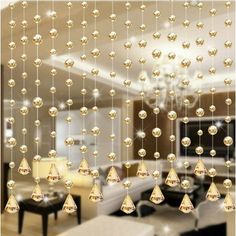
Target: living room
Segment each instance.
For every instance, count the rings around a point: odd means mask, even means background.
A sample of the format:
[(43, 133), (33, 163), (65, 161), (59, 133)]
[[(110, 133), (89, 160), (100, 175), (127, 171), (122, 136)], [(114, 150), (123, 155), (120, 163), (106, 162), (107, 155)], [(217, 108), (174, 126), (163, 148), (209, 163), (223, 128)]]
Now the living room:
[(3, 0), (1, 4), (1, 187), (1, 232), (3, 236), (30, 235), (56, 235), (60, 236), (75, 235), (86, 235), (173, 236), (231, 236), (235, 235), (235, 41), (235, 1), (118, 1), (114, 0), (104, 1), (11, 1)]

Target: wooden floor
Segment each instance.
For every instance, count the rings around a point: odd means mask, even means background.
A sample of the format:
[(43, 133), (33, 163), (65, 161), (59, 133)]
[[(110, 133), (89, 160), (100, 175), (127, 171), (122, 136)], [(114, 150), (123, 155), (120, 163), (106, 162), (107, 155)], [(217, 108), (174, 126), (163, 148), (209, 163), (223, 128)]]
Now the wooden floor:
[[(48, 225), (48, 236), (54, 236), (67, 230), (75, 226), (77, 226), (77, 220), (76, 216), (64, 214), (62, 211), (58, 213), (58, 218), (55, 222), (53, 214), (49, 216)], [(40, 215), (38, 215), (26, 212), (25, 215), (24, 219), (23, 230), (21, 236), (42, 236), (42, 220)], [(1, 235), (4, 236), (19, 236), (18, 231), (18, 214), (9, 214), (5, 213), (1, 215)]]

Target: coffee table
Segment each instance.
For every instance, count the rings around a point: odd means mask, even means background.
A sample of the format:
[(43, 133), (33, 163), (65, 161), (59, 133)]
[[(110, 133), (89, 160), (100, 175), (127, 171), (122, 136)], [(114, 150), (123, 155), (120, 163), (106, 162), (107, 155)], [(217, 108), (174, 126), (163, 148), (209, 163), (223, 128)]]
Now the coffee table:
[[(29, 212), (41, 215), (42, 216), (43, 230), (43, 236), (47, 236), (48, 226), (48, 215), (52, 213), (56, 214), (55, 215), (55, 221), (57, 218), (57, 212), (61, 210), (62, 210), (63, 205), (66, 198), (66, 195), (62, 194), (64, 195), (58, 195), (55, 197), (51, 199), (49, 198), (46, 202), (45, 200), (41, 202), (35, 202), (34, 200), (30, 199), (26, 199), (20, 202), (19, 203), (20, 208), (18, 216), (18, 233), (21, 234), (23, 225), (24, 215), (25, 212)], [(81, 200), (80, 196), (75, 196), (74, 194), (73, 198), (77, 206), (77, 221), (79, 225), (81, 222)]]

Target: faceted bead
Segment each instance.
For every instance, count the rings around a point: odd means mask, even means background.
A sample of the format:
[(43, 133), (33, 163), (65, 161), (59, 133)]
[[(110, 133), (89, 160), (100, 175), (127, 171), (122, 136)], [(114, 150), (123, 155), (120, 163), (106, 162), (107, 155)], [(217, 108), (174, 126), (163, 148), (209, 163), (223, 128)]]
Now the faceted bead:
[(153, 171), (152, 176), (156, 181), (160, 176), (160, 172), (158, 170), (154, 170), (156, 171)]
[(95, 126), (95, 127), (92, 128), (91, 132), (93, 136), (98, 136), (100, 133), (100, 128)]
[(7, 188), (11, 190), (15, 187), (15, 181), (13, 180), (9, 180), (7, 183)]
[(136, 175), (141, 178), (145, 178), (145, 177), (149, 176), (149, 173), (145, 164), (143, 160), (139, 163), (138, 169)]
[(232, 186), (232, 181), (229, 179), (225, 179), (223, 183), (223, 186), (227, 189), (231, 188)]
[(190, 187), (190, 181), (186, 179), (184, 179), (181, 183), (181, 187), (184, 189), (189, 189)]
[(99, 202), (103, 200), (103, 196), (100, 190), (100, 188), (95, 182), (94, 184), (91, 191), (89, 195), (89, 200), (95, 203)]
[[(33, 37), (33, 41), (35, 45), (40, 45), (41, 44), (43, 40), (42, 41), (42, 36), (39, 34), (37, 34)], [(25, 40), (24, 39), (24, 41), (25, 41)]]
[(19, 210), (20, 209), (17, 201), (14, 195), (12, 193), (9, 198), (5, 207), (5, 211), (12, 214), (15, 213), (17, 213)]
[(77, 210), (77, 207), (72, 196), (70, 195), (72, 194), (68, 194), (68, 195), (63, 205), (63, 206), (62, 210), (67, 213), (70, 214), (71, 214)]
[(158, 152), (154, 152), (154, 158), (156, 159), (160, 158), (160, 153)]
[(116, 118), (117, 114), (116, 110), (111, 110), (109, 113), (110, 120), (111, 118), (112, 120)]
[(23, 158), (19, 166), (18, 171), (21, 175), (26, 175), (30, 173), (31, 169), (26, 158)]
[(159, 204), (164, 201), (165, 197), (164, 199), (164, 196), (161, 191), (160, 187), (159, 187), (157, 184), (154, 188), (150, 197), (150, 201), (154, 203), (155, 204)]
[(226, 195), (223, 203), (224, 209), (226, 212), (231, 212), (235, 210), (235, 205), (232, 198), (231, 194), (228, 192)]
[(190, 213), (194, 208), (192, 203), (188, 195), (186, 194), (185, 194), (179, 207), (179, 210), (183, 212), (184, 213)]
[(53, 117), (57, 116), (58, 113), (58, 109), (56, 107), (52, 107), (48, 110), (50, 111), (48, 112), (51, 117)]
[(208, 171), (208, 175), (213, 178), (214, 177), (215, 177), (217, 173), (215, 168), (210, 168)]
[(124, 143), (126, 147), (130, 147), (131, 146), (133, 142), (131, 138), (127, 137), (124, 141)]
[(35, 97), (33, 100), (33, 106), (38, 109), (39, 107), (40, 109), (43, 105), (43, 101), (42, 98), (39, 97)]
[(173, 153), (169, 153), (167, 156), (167, 160), (171, 163), (175, 161), (176, 159), (176, 155)]
[(121, 206), (121, 211), (122, 211), (127, 214), (128, 214), (132, 213), (135, 209), (135, 206), (130, 196), (131, 195), (126, 195), (126, 196)]
[(47, 178), (48, 181), (52, 183), (54, 183), (58, 182), (61, 178), (61, 177), (55, 163), (52, 163), (50, 167), (49, 172)]
[(87, 160), (84, 158), (83, 158), (80, 163), (78, 170), (79, 174), (83, 175), (85, 176), (90, 174), (90, 170)]
[(208, 133), (211, 135), (216, 135), (218, 131), (218, 129), (215, 125), (211, 125), (208, 129)]
[(167, 37), (169, 41), (171, 41), (172, 42), (176, 40), (177, 36), (175, 33), (169, 33)]
[(219, 199), (220, 198), (220, 194), (214, 182), (212, 182), (210, 186), (206, 195), (206, 198), (210, 201), (215, 201)]
[(191, 144), (191, 139), (188, 137), (184, 137), (183, 139), (182, 137), (181, 144), (185, 147), (189, 147)]
[(174, 168), (171, 168), (165, 181), (165, 185), (166, 184), (171, 187), (173, 187), (177, 186), (180, 182), (179, 178)]
[(64, 142), (67, 147), (70, 147), (74, 145), (74, 139), (71, 137), (67, 137), (69, 138), (66, 138)]
[(201, 176), (206, 174), (207, 172), (207, 170), (202, 160), (203, 159), (199, 159), (195, 167), (194, 172), (196, 176)]
[(125, 180), (124, 184), (123, 182), (123, 186), (125, 189), (129, 189), (131, 186), (132, 185), (130, 181), (129, 180)]
[(169, 111), (168, 114), (168, 119), (174, 121), (172, 120), (176, 120), (177, 116), (177, 113), (174, 111)]
[(199, 118), (200, 117), (204, 116), (205, 113), (203, 108), (199, 108), (196, 110), (196, 114)]
[(120, 182), (120, 178), (115, 168), (112, 166), (109, 171), (107, 176), (106, 180), (108, 184), (112, 184)]
[(66, 60), (65, 63), (65, 67), (68, 68), (72, 68), (74, 64), (74, 60), (70, 58)]
[(42, 201), (44, 196), (42, 192), (41, 188), (38, 183), (37, 185), (36, 183), (36, 185), (32, 193), (31, 197), (34, 201), (38, 202)]
[(232, 137), (228, 136), (226, 136), (223, 141), (226, 146), (231, 146), (233, 144), (233, 140)]
[(14, 69), (17, 65), (16, 61), (14, 59), (10, 59), (8, 62), (8, 66), (10, 69)]

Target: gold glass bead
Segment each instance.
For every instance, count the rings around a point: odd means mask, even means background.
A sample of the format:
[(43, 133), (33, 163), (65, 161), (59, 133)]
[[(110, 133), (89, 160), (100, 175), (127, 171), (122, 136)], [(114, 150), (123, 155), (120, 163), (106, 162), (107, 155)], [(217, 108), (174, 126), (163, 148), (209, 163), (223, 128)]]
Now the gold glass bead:
[(147, 44), (147, 41), (143, 40), (140, 40), (138, 44), (140, 48), (145, 48)]
[(157, 115), (158, 114), (160, 113), (160, 109), (157, 107), (156, 106), (153, 110), (153, 113)]
[(91, 131), (92, 135), (94, 136), (98, 136), (100, 133), (100, 128), (96, 126), (92, 128)]
[(190, 167), (190, 163), (188, 161), (184, 161), (183, 165), (185, 169), (188, 169)]
[(52, 28), (49, 32), (50, 37), (52, 38), (56, 38), (58, 35), (58, 31), (54, 28)]
[(11, 49), (12, 50), (16, 48), (16, 46), (15, 42), (11, 41), (8, 45), (9, 49)]
[(5, 207), (5, 211), (11, 214), (17, 213), (19, 210), (20, 209), (17, 201), (14, 195), (12, 193), (8, 199), (7, 203)]
[(9, 168), (11, 169), (15, 168), (15, 162), (11, 161), (9, 164)]
[(232, 137), (228, 136), (226, 136), (223, 141), (226, 146), (231, 146), (233, 144), (233, 140)]
[(223, 183), (223, 186), (227, 189), (231, 188), (232, 186), (232, 181), (229, 179), (225, 179)]
[(38, 109), (39, 107), (40, 109), (43, 105), (43, 101), (42, 98), (39, 97), (35, 97), (33, 100), (33, 106)]
[(185, 147), (189, 147), (191, 144), (191, 139), (188, 137), (184, 137), (183, 139), (182, 137), (181, 144)]
[(8, 121), (11, 125), (15, 123), (15, 121), (14, 117), (10, 117), (9, 116)]
[(160, 50), (156, 49), (154, 51), (153, 49), (152, 55), (154, 59), (156, 59), (160, 58), (162, 53), (161, 52)]
[(219, 199), (220, 198), (220, 194), (214, 182), (212, 182), (210, 186), (206, 195), (206, 198), (210, 201), (215, 201)]
[(56, 88), (55, 87), (51, 87), (49, 91), (51, 91), (49, 92), (53, 94), (56, 93)]
[(176, 172), (173, 168), (171, 168), (168, 174), (166, 179), (165, 180), (165, 184), (171, 187), (173, 187), (177, 186), (180, 182), (179, 178)]
[(231, 98), (228, 98), (225, 100), (225, 104), (229, 106), (233, 103), (232, 102)]
[(56, 150), (50, 150), (48, 153), (48, 157), (50, 158), (54, 158), (58, 155), (57, 154)]
[(40, 58), (36, 58), (34, 61), (34, 65), (37, 67), (40, 67), (42, 64), (42, 60)]
[(99, 10), (98, 9), (94, 9), (92, 12), (92, 14), (94, 17), (98, 17), (100, 14)]
[(27, 55), (26, 54), (22, 54), (21, 57), (22, 61), (26, 61), (27, 59)]
[(66, 25), (68, 28), (72, 28), (74, 24), (73, 21), (74, 20), (69, 19), (71, 20), (67, 20)]
[(230, 78), (225, 78), (224, 81), (225, 85), (231, 85), (232, 81)]
[(131, 186), (132, 185), (130, 181), (128, 180), (127, 180), (123, 183), (123, 187), (126, 189), (129, 189)]
[(174, 52), (170, 52), (169, 54), (168, 52), (168, 56), (169, 60), (174, 60), (176, 58), (176, 54)]
[(141, 110), (141, 112), (140, 110), (138, 115), (140, 119), (145, 119), (147, 116), (147, 112), (145, 110)]
[(27, 28), (28, 24), (27, 20), (22, 20), (21, 24), (22, 28)]
[[(95, 68), (94, 67), (91, 71), (91, 73), (93, 76), (97, 76), (99, 73), (99, 69)], [(96, 92), (93, 93), (96, 94)], [(94, 90), (93, 89), (93, 91), (94, 91)]]
[(86, 176), (90, 174), (90, 170), (87, 160), (84, 158), (82, 158), (82, 159), (79, 166), (78, 171), (79, 174), (82, 175)]
[(141, 24), (139, 27), (141, 31), (144, 31), (146, 29), (146, 25), (145, 24)]
[(66, 45), (68, 49), (72, 49), (73, 47), (73, 42), (72, 41), (68, 41), (66, 44)]
[(132, 61), (129, 59), (127, 59), (124, 61), (124, 65), (126, 69), (129, 69), (131, 66), (132, 65)]
[(200, 21), (198, 22), (197, 22), (196, 26), (198, 29), (202, 29), (204, 27), (204, 23)]
[(21, 115), (25, 116), (26, 115), (30, 112), (29, 111), (28, 107), (24, 106), (20, 108), (20, 111)]
[(92, 170), (90, 174), (91, 174), (92, 178), (95, 179), (99, 177), (99, 171), (97, 169), (93, 169), (95, 170)]
[(235, 205), (232, 198), (231, 194), (228, 192), (226, 195), (223, 203), (224, 209), (226, 212), (231, 212), (235, 210)]
[(66, 138), (64, 142), (67, 147), (70, 147), (74, 145), (74, 139), (71, 137), (67, 137), (69, 138)]
[(131, 6), (130, 2), (126, 2), (125, 4), (125, 8), (128, 10), (130, 10)]
[(37, 25), (38, 24), (41, 22), (41, 16), (39, 15), (35, 15), (34, 17), (34, 21)]
[(152, 135), (157, 138), (158, 137), (160, 137), (162, 133), (161, 129), (156, 127), (156, 129), (155, 127), (152, 131)]
[(57, 12), (55, 11), (51, 11), (50, 14), (51, 19), (55, 20), (57, 17)]
[(226, 27), (228, 27), (232, 25), (232, 20), (228, 19), (226, 19), (225, 22), (224, 22)]
[(8, 86), (12, 88), (13, 87), (17, 84), (16, 83), (14, 79), (10, 79), (9, 81), (8, 79)]
[(181, 187), (184, 189), (189, 189), (190, 187), (190, 181), (186, 179), (184, 179), (181, 183)]
[(56, 131), (51, 131), (50, 136), (53, 138), (57, 137), (56, 136)]
[(202, 46), (204, 43), (204, 39), (199, 37), (199, 38), (196, 39), (195, 42), (197, 46)]
[(94, 58), (98, 58), (96, 57), (100, 56), (100, 50), (96, 48), (94, 48), (91, 53)]
[(195, 148), (195, 150), (196, 154), (200, 155), (203, 154), (204, 151), (202, 146), (199, 146)]
[(230, 116), (226, 116), (225, 118), (225, 122), (228, 123), (232, 122), (231, 121), (231, 117)]
[(121, 211), (122, 211), (127, 214), (131, 214), (135, 209), (135, 206), (130, 196), (128, 195), (127, 194), (121, 206)]
[(188, 26), (189, 28), (190, 22), (189, 20), (184, 20), (182, 24), (183, 24), (183, 26), (187, 28)]
[(225, 162), (225, 166), (228, 168), (230, 168), (232, 163), (230, 162), (232, 161), (228, 160)]
[(216, 107), (213, 105), (212, 104), (209, 108), (209, 109), (211, 112), (215, 112), (216, 111)]
[(171, 23), (175, 22), (176, 18), (176, 16), (174, 15), (170, 15), (169, 18), (168, 18)]
[(231, 48), (232, 46), (232, 42), (228, 40), (227, 41), (226, 40), (224, 44), (225, 48)]
[(167, 160), (171, 163), (175, 161), (176, 159), (176, 155), (173, 153), (169, 153), (167, 156)]
[(145, 157), (146, 155), (146, 150), (142, 148), (143, 149), (139, 149), (138, 151), (138, 155), (141, 157)]
[(157, 184), (154, 188), (150, 197), (150, 201), (154, 203), (155, 204), (159, 204), (164, 201), (165, 197), (164, 199), (164, 196), (161, 191), (160, 187), (159, 187)]
[(196, 114), (199, 118), (200, 117), (204, 116), (205, 113), (203, 108), (199, 108), (196, 110)]
[(7, 188), (11, 190), (14, 189), (15, 185), (15, 181), (13, 180), (9, 180), (7, 183)]
[(72, 68), (74, 64), (74, 60), (70, 58), (68, 58), (65, 62), (65, 67), (68, 68)]
[(214, 177), (215, 177), (217, 173), (215, 168), (210, 168), (208, 171), (208, 175), (213, 178)]
[(92, 32), (92, 35), (94, 39), (96, 39), (100, 36), (99, 31), (96, 30)]
[(154, 40), (155, 39), (159, 39), (161, 37), (161, 33), (159, 32), (154, 32), (153, 35)]
[(27, 1), (22, 1), (21, 4), (22, 8), (27, 8), (28, 6), (28, 5)]
[(203, 130), (199, 129), (197, 132), (198, 135), (201, 136), (203, 135)]
[(210, 30), (209, 32), (209, 36), (212, 37), (216, 37), (217, 33), (218, 32), (214, 30)]
[(213, 158), (216, 154), (216, 151), (213, 149), (211, 151), (210, 149), (210, 154)]
[(146, 63), (146, 59), (142, 57), (140, 58), (139, 59), (139, 63), (142, 64)]
[(218, 50), (216, 48), (212, 48), (208, 50), (208, 55), (211, 56), (216, 56)]
[(182, 43), (182, 47), (185, 49), (189, 49), (190, 45), (190, 43), (186, 41)]
[(113, 32), (110, 32), (109, 36), (110, 40), (114, 40), (118, 37), (117, 36), (116, 32), (112, 31)]
[(81, 107), (80, 110), (80, 114), (84, 116), (88, 114), (88, 110), (87, 107)]
[(114, 110), (109, 111), (109, 116), (111, 120), (112, 118), (112, 120), (116, 118), (117, 114), (116, 110), (112, 109)]
[(160, 158), (160, 153), (158, 152), (154, 152), (154, 158), (156, 159)]
[(41, 160), (41, 156), (39, 155), (35, 155), (33, 158), (33, 160), (39, 162)]
[(216, 135), (218, 131), (218, 129), (215, 125), (211, 125), (208, 129), (208, 133), (211, 135)]
[(199, 55), (199, 56), (196, 57), (196, 61), (198, 62), (202, 62), (203, 61), (203, 57)]
[(65, 184), (66, 189), (70, 190), (72, 188), (73, 184), (72, 180), (67, 180), (66, 179)]
[(211, 16), (215, 16), (217, 12), (218, 11), (214, 8), (210, 9), (209, 13)]
[(57, 74), (57, 70), (54, 68), (52, 69), (51, 70), (51, 75), (54, 76)]
[(70, 214), (74, 213), (77, 209), (77, 207), (74, 201), (72, 196), (70, 195), (72, 194), (68, 194), (68, 195), (63, 205), (62, 210), (67, 213)]
[(233, 60), (230, 58), (226, 58), (224, 61), (224, 66), (227, 67), (231, 67), (233, 63)]
[(177, 119), (177, 113), (174, 111), (169, 111), (167, 116), (169, 120), (173, 120), (172, 121)]
[(169, 33), (167, 37), (169, 41), (174, 42), (177, 38), (177, 34), (173, 33)]
[(35, 120), (34, 123), (35, 126), (38, 127), (40, 126), (40, 121), (39, 120)]
[(18, 171), (21, 175), (26, 175), (30, 173), (31, 169), (26, 158), (23, 158), (19, 166)]
[(126, 28), (130, 28), (132, 24), (132, 23), (130, 20), (126, 20), (124, 24), (125, 24)]
[(8, 66), (11, 70), (12, 69), (16, 68), (17, 64), (15, 60), (14, 59), (10, 59), (8, 62)]
[(12, 28), (14, 28), (16, 26), (16, 22), (14, 20), (10, 20), (9, 22), (9, 26)]
[(128, 147), (132, 146), (133, 142), (131, 138), (127, 137), (126, 139), (125, 137), (124, 144), (127, 148)]
[(116, 19), (116, 14), (112, 13), (109, 17), (112, 22), (114, 22)]
[(112, 152), (108, 154), (108, 157), (110, 161), (115, 161), (116, 159), (116, 154), (113, 152)]
[(58, 109), (55, 107), (51, 107), (48, 112), (51, 117), (53, 117), (57, 116), (58, 112)]
[(84, 21), (81, 21), (81, 24), (82, 28), (86, 28), (88, 24), (86, 20), (82, 20)]
[(81, 4), (82, 8), (84, 8), (85, 9), (88, 5), (89, 4), (85, 1), (84, 0)]
[(94, 183), (94, 184), (91, 191), (89, 195), (89, 200), (96, 203), (97, 202), (99, 202), (103, 200), (103, 196), (101, 191), (100, 190), (100, 186), (99, 188), (98, 184)]
[(202, 160), (203, 159), (199, 159), (197, 162), (197, 163), (194, 170), (194, 174), (197, 176), (202, 176), (206, 174), (207, 172), (207, 170)]
[(194, 208), (192, 203), (188, 195), (189, 194), (185, 194), (179, 207), (179, 210), (184, 213), (186, 214), (191, 212)]
[(188, 59), (183, 59), (181, 62), (181, 66), (184, 68), (188, 68), (191, 64), (191, 61)]

